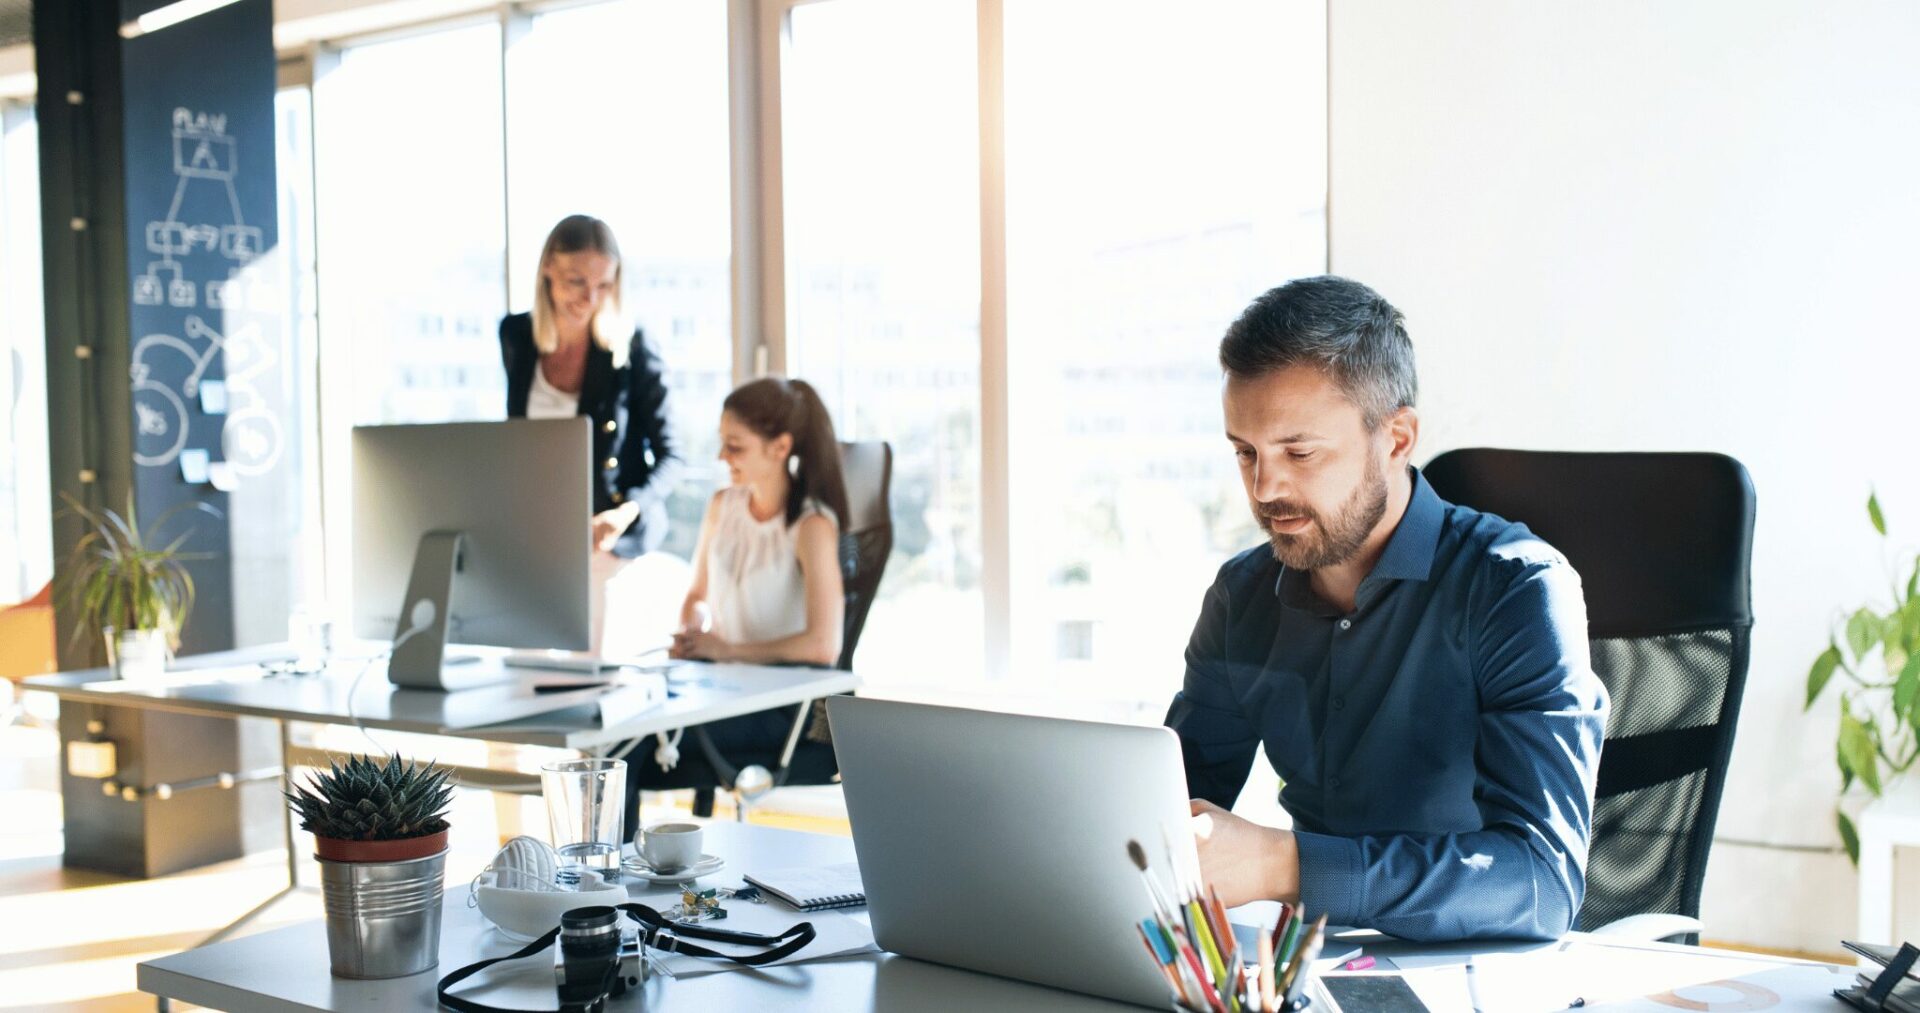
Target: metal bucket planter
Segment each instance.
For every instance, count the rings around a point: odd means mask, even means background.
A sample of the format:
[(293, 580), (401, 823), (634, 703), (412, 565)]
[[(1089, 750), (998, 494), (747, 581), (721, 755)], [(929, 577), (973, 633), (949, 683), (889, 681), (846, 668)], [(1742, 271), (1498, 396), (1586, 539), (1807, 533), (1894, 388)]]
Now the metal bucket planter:
[[(319, 854), (331, 969), (335, 976), (360, 979), (382, 979), (417, 974), (437, 966), (441, 921), (446, 832), (402, 841), (346, 842), (320, 838)], [(346, 858), (370, 847), (375, 851), (363, 859)]]

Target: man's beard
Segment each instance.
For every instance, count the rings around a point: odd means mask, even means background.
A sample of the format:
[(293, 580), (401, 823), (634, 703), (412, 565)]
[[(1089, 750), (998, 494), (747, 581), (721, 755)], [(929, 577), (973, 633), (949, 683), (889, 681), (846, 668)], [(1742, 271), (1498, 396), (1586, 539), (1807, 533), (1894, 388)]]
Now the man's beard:
[[(1305, 506), (1279, 501), (1252, 504), (1256, 519), (1268, 534), (1274, 557), (1286, 567), (1298, 570), (1311, 570), (1345, 563), (1356, 556), (1386, 511), (1387, 482), (1380, 468), (1377, 451), (1370, 447), (1362, 481), (1329, 521)], [(1303, 534), (1285, 534), (1274, 531), (1270, 522), (1273, 518), (1307, 517), (1312, 523)]]

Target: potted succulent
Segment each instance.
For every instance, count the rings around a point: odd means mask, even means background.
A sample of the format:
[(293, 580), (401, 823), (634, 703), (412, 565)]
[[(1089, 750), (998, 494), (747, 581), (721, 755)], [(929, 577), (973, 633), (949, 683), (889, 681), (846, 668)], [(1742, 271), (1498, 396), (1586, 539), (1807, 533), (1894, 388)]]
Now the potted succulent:
[[(188, 619), (194, 600), (194, 583), (184, 563), (205, 555), (180, 552), (191, 531), (162, 546), (151, 545), (137, 522), (131, 500), (124, 516), (109, 509), (94, 510), (67, 495), (68, 509), (86, 523), (88, 530), (78, 539), (60, 576), (67, 603), (76, 618), (73, 635), (76, 645), (90, 636), (101, 638), (116, 678), (152, 677), (163, 673)], [(148, 530), (158, 531), (182, 509), (195, 508), (215, 513), (211, 507), (195, 501), (168, 511)]]
[[(1809, 672), (1805, 707), (1810, 709), (1837, 672), (1846, 678), (1840, 685), (1840, 721), (1835, 748), (1844, 794), (1857, 783), (1876, 799), (1881, 796), (1913, 766), (1920, 753), (1920, 558), (1914, 559), (1903, 583), (1897, 570), (1890, 576), (1891, 606), (1881, 611), (1866, 605), (1849, 614)], [(1845, 811), (1836, 806), (1836, 821), (1848, 855), (1858, 865), (1860, 844), (1853, 823)], [(1876, 495), (1871, 494), (1866, 506), (1870, 522), (1884, 540), (1888, 529)]]
[(359, 755), (337, 764), (285, 796), (307, 830), (314, 834), (321, 868), (331, 966), (334, 975), (352, 978), (387, 978), (419, 973), (437, 965), (448, 824), (444, 816), (453, 791), (446, 768), (405, 762), (396, 754), (381, 763)]

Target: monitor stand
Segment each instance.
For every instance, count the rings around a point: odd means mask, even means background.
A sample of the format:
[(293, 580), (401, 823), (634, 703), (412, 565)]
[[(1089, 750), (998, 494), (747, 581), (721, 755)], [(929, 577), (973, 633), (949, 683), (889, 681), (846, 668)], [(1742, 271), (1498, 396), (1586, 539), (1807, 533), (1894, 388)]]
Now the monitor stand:
[(448, 618), (452, 613), (454, 575), (459, 571), (462, 535), (459, 531), (434, 530), (424, 534), (419, 544), (404, 603), (396, 628), (388, 668), (389, 682), (399, 687), (453, 691), (511, 681), (514, 677), (497, 660), (446, 656)]

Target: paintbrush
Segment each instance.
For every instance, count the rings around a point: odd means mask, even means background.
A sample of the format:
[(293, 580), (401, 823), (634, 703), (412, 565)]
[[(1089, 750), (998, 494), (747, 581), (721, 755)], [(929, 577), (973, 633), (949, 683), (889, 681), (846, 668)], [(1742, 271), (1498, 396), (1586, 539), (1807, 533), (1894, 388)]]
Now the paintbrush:
[(1143, 846), (1136, 840), (1130, 839), (1127, 844), (1127, 852), (1131, 860), (1139, 870), (1157, 917), (1161, 919), (1164, 926), (1170, 927), (1180, 922), (1174, 915), (1172, 906), (1165, 897), (1150, 870), (1147, 855)]

